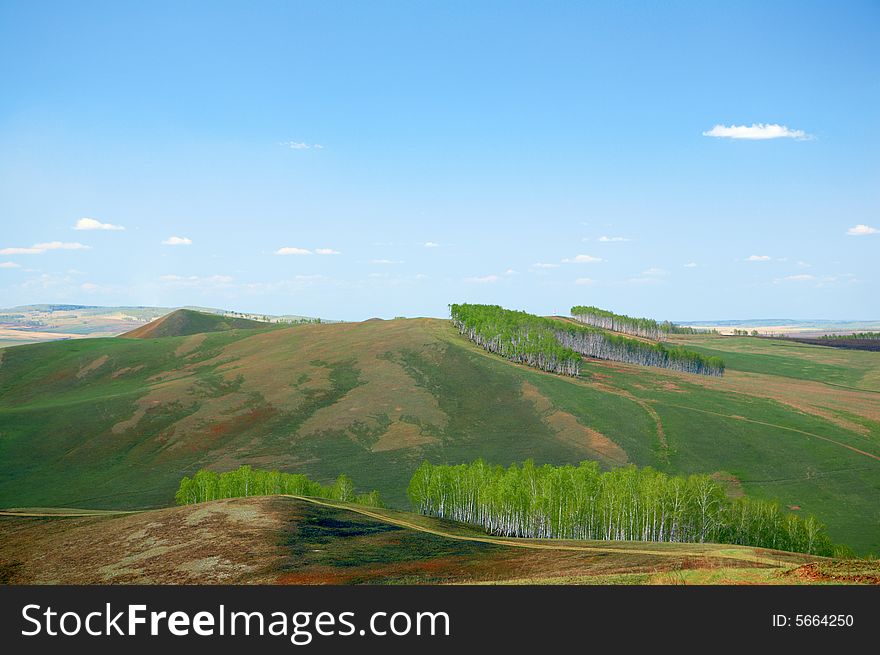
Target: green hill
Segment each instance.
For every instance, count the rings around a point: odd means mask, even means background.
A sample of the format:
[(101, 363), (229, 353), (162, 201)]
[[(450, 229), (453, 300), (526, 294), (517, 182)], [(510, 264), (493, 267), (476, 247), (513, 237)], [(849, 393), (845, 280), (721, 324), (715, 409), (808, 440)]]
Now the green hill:
[(0, 506), (140, 508), (170, 505), (180, 478), (204, 467), (227, 471), (242, 464), (304, 473), (326, 485), (344, 471), (366, 490), (377, 488), (390, 506), (407, 508), (406, 485), (419, 462), (458, 463), (481, 458), (504, 466), (530, 458), (539, 463), (561, 464), (596, 458), (606, 469), (628, 462), (673, 473), (712, 473), (731, 493), (776, 500), (796, 512), (812, 513), (828, 526), (831, 538), (863, 552), (880, 550), (880, 353), (844, 351), (764, 340), (726, 340), (688, 336), (686, 346), (724, 355), (729, 369), (720, 379), (610, 362), (586, 361), (578, 378), (558, 376), (508, 362), (471, 344), (446, 320), (410, 319), (285, 327), (261, 325), (261, 330), (227, 329), (181, 336), (95, 339), (17, 346), (0, 352)]
[(124, 338), (139, 338), (143, 339), (161, 337), (173, 337), (186, 336), (200, 333), (217, 332), (238, 329), (254, 329), (272, 327), (269, 323), (244, 318), (206, 313), (188, 309), (178, 309), (147, 324), (121, 335)]

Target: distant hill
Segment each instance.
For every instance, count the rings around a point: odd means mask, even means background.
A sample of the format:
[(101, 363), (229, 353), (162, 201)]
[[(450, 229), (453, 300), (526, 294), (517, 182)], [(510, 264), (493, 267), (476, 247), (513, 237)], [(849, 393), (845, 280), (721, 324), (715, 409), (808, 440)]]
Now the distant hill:
[[(59, 340), (111, 337), (133, 331), (175, 310), (171, 308), (140, 306), (100, 306), (53, 304), (35, 304), (0, 309), (0, 349), (13, 346)], [(293, 314), (278, 315), (254, 314), (223, 309), (192, 306), (180, 308), (206, 314), (245, 319), (266, 323), (294, 324), (318, 322), (331, 323), (336, 321)]]
[(178, 309), (138, 328), (120, 335), (124, 338), (142, 338), (173, 337), (187, 336), (195, 334), (225, 331), (236, 329), (251, 329), (272, 327), (269, 323), (250, 319), (213, 314), (186, 309)]

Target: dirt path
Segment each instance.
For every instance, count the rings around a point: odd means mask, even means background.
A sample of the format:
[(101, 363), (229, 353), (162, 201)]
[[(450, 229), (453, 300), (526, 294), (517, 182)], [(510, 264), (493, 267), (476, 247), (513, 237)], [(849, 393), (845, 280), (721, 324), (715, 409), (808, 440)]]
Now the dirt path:
[(795, 428), (780, 425), (748, 418), (736, 415), (730, 415), (696, 408), (687, 406), (668, 403), (663, 402), (663, 405), (717, 416), (776, 428), (793, 432), (816, 438), (850, 450), (861, 455), (880, 461), (880, 456), (859, 449), (855, 447), (839, 441), (813, 433)]
[[(779, 568), (787, 568), (798, 565), (769, 557), (762, 556), (746, 547), (732, 545), (722, 550), (661, 550), (646, 548), (620, 548), (604, 546), (581, 546), (568, 543), (538, 543), (531, 541), (507, 538), (457, 535), (443, 530), (427, 527), (399, 518), (392, 517), (366, 508), (316, 498), (290, 495), (281, 496), (316, 505), (357, 513), (385, 523), (453, 540), (482, 543), (537, 550), (554, 550), (596, 553), (636, 554), (669, 557), (680, 556), (739, 560)], [(62, 518), (114, 516), (141, 513), (148, 510), (124, 511), (98, 510), (74, 510), (63, 512), (20, 512), (12, 510), (0, 510), (0, 516), (21, 517)]]
[(313, 498), (289, 495), (288, 497), (322, 506), (355, 512), (383, 522), (449, 539), (539, 550), (557, 550), (581, 552), (635, 554), (662, 556), (681, 556), (732, 559), (763, 564), (774, 567), (788, 567), (779, 560), (761, 556), (754, 551), (747, 551), (741, 546), (732, 546), (725, 550), (689, 551), (679, 550), (673, 551), (595, 546), (579, 546), (567, 544), (551, 544), (501, 538), (458, 535), (444, 531), (419, 525), (402, 519), (394, 518), (366, 509)]

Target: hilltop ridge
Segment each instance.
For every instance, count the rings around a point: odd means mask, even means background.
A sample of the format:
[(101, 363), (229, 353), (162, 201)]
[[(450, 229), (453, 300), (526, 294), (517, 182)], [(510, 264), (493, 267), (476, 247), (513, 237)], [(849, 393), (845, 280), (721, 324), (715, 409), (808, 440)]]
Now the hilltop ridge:
[(178, 309), (147, 324), (119, 336), (123, 338), (148, 338), (189, 336), (194, 334), (225, 331), (236, 329), (252, 329), (273, 327), (269, 323), (250, 319), (206, 313), (188, 309)]

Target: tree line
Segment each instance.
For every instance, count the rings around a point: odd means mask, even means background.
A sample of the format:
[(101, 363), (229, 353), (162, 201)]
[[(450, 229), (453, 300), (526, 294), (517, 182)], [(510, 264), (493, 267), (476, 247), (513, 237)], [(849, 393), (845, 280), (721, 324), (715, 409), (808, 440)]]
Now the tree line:
[(724, 362), (718, 357), (707, 357), (692, 351), (659, 343), (648, 343), (585, 326), (569, 324), (519, 311), (508, 310), (496, 305), (454, 304), (449, 306), (452, 321), (462, 334), (484, 349), (516, 362), (523, 363), (548, 371), (575, 377), (580, 373), (581, 356), (671, 369), (705, 375), (723, 375)]
[(596, 462), (583, 462), (577, 466), (537, 466), (531, 461), (505, 468), (480, 461), (452, 466), (423, 463), (413, 475), (407, 492), (414, 508), (421, 514), (460, 521), (481, 527), (491, 534), (512, 537), (551, 539), (628, 540), (670, 542), (727, 543), (826, 555), (835, 553), (824, 526), (811, 516), (802, 518), (783, 511), (777, 503), (745, 498), (729, 499), (721, 486), (708, 475), (671, 476), (652, 469), (629, 466), (602, 473)]
[(573, 306), (570, 311), (571, 316), (580, 322), (607, 330), (658, 340), (664, 339), (668, 336), (670, 323), (660, 323), (653, 319), (632, 317), (616, 313), (593, 306)]
[(873, 340), (880, 340), (880, 332), (858, 332), (860, 333), (844, 334), (827, 334), (817, 337), (818, 339), (829, 340), (843, 340), (850, 339)]
[(561, 323), (519, 311), (507, 310), (495, 305), (454, 304), (450, 306), (451, 320), (462, 334), (484, 349), (513, 361), (526, 364), (543, 370), (575, 377), (580, 373), (580, 357), (572, 349), (562, 345), (555, 334)]
[(332, 485), (322, 485), (309, 479), (304, 475), (256, 469), (246, 465), (235, 470), (219, 473), (205, 469), (200, 470), (191, 478), (184, 476), (175, 495), (175, 500), (178, 505), (199, 503), (218, 499), (281, 494), (321, 498), (350, 502), (377, 507), (383, 507), (378, 491), (373, 491), (357, 495), (352, 479), (343, 474), (338, 476)]

